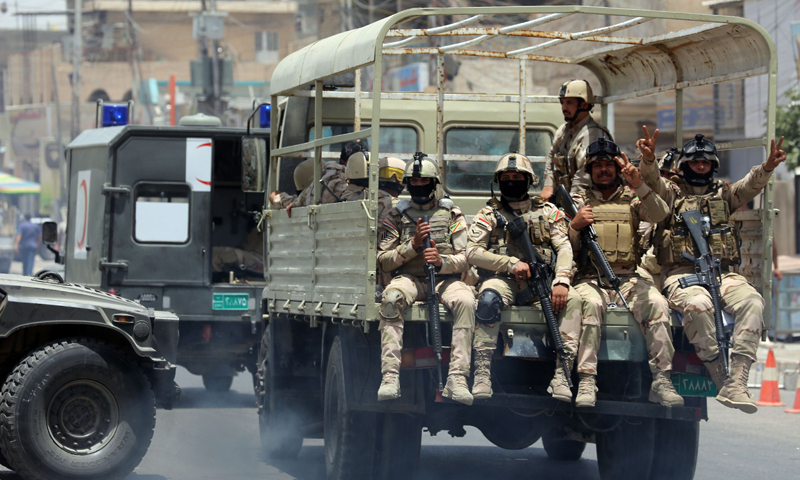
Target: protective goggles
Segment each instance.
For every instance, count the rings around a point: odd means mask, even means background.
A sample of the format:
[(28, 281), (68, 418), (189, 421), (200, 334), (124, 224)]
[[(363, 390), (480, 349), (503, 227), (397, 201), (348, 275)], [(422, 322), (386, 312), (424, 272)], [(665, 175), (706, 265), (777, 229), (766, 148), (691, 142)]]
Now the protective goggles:
[(695, 158), (699, 156), (709, 160), (716, 158), (717, 151), (715, 146), (712, 142), (705, 140), (703, 134), (697, 134), (694, 140), (687, 142), (683, 150), (683, 155), (688, 158)]
[(613, 142), (608, 140), (604, 137), (600, 137), (595, 141), (590, 144), (587, 149), (587, 157), (598, 157), (613, 158), (621, 155), (619, 147)]
[(398, 182), (402, 181), (404, 174), (404, 170), (399, 168), (386, 166), (388, 167), (383, 167), (379, 169), (379, 178), (390, 178), (395, 176)]

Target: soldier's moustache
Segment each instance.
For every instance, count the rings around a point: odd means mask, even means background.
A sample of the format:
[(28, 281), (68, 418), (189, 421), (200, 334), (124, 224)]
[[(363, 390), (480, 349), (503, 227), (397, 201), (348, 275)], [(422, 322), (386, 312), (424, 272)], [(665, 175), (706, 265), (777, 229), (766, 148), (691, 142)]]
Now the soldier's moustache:
[(512, 201), (518, 201), (523, 199), (527, 193), (528, 189), (528, 184), (527, 180), (501, 180), (499, 184), (501, 195), (505, 198)]

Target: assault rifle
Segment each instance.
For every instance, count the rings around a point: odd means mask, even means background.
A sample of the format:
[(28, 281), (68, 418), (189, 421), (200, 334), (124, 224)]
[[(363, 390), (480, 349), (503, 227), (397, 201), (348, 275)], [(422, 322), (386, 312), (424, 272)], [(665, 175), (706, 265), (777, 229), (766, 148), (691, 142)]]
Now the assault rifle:
[(331, 196), (335, 199), (336, 203), (342, 202), (342, 199), (334, 193), (334, 191), (325, 183), (324, 179), (320, 179), (319, 183), (323, 186)]
[[(626, 308), (631, 309), (619, 290), (620, 280), (614, 272), (597, 239), (598, 235), (592, 225), (589, 225), (580, 230), (580, 237), (582, 246), (586, 247), (594, 259), (592, 263), (598, 271), (598, 282), (600, 282), (600, 272), (604, 276), (613, 289), (617, 292), (618, 296)], [(556, 197), (558, 203), (570, 218), (575, 218), (578, 210), (575, 204), (564, 185), (560, 185)]]
[(726, 376), (729, 376), (729, 350), (731, 346), (724, 332), (720, 287), (721, 283), (721, 261), (713, 256), (708, 245), (708, 237), (710, 233), (710, 217), (703, 217), (699, 210), (683, 211), (681, 216), (700, 254), (697, 259), (685, 251), (680, 254), (683, 259), (693, 263), (695, 267), (695, 273), (683, 277), (678, 280), (682, 289), (694, 286), (702, 286), (708, 291), (711, 297), (714, 311), (715, 335), (723, 361)]
[[(430, 342), (437, 360), (437, 378), (439, 392), (443, 391), (442, 356), (443, 348), (442, 343), (441, 324), (438, 293), (436, 291), (435, 265), (430, 263), (425, 263), (425, 270), (428, 278), (427, 299), (427, 305), (429, 332)], [(402, 200), (397, 206), (398, 211), (414, 224), (418, 223), (411, 216), (407, 214), (407, 210), (410, 206), (408, 200)], [(431, 248), (431, 244), (430, 235), (426, 235), (424, 242), (424, 249)], [(421, 218), (422, 223), (428, 223), (430, 218), (426, 215)]]
[(499, 226), (509, 232), (509, 236), (523, 252), (530, 270), (530, 277), (527, 281), (527, 289), (520, 292), (516, 299), (517, 303), (523, 305), (530, 303), (535, 298), (539, 299), (553, 343), (554, 347), (565, 372), (569, 387), (573, 387), (567, 360), (567, 354), (552, 305), (551, 294), (551, 284), (553, 271), (552, 267), (545, 262), (533, 246), (529, 233), (529, 227), (524, 218), (516, 213), (512, 207), (506, 208), (514, 216), (510, 223), (500, 214), (495, 205), (496, 200), (489, 202)]

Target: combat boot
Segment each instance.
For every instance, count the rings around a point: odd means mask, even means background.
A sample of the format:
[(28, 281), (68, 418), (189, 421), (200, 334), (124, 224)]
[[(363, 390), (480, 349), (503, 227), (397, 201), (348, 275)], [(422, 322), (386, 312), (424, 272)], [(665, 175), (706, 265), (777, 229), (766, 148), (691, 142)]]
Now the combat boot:
[(561, 361), (557, 361), (557, 367), (555, 371), (555, 374), (548, 387), (547, 392), (551, 394), (553, 398), (565, 402), (570, 403), (573, 397), (572, 392), (569, 386), (568, 377), (572, 370), (573, 362), (573, 358), (567, 358), (567, 370), (566, 372)]
[(383, 374), (382, 381), (378, 391), (378, 400), (380, 401), (391, 400), (399, 398), (401, 394), (399, 379), (399, 374), (394, 372), (388, 372)]
[(491, 371), (491, 360), (493, 352), (490, 350), (473, 350), (475, 368), (474, 373), (474, 378), (472, 390), (472, 395), (474, 399), (486, 399), (491, 398), (492, 394)]
[(654, 376), (649, 394), (649, 402), (658, 403), (665, 407), (684, 406), (684, 400), (676, 391), (672, 383), (669, 371), (658, 371)]
[(448, 376), (442, 395), (442, 396), (466, 405), (472, 405), (473, 401), (473, 397), (469, 390), (466, 378), (464, 375), (452, 374)]
[(575, 407), (594, 407), (596, 402), (596, 394), (598, 390), (596, 386), (596, 375), (588, 373), (579, 373), (580, 381), (577, 395), (575, 403)]
[(730, 377), (726, 381), (716, 397), (717, 401), (730, 408), (735, 408), (749, 414), (756, 413), (758, 409), (747, 387), (750, 368), (753, 362), (750, 358), (740, 355), (732, 355), (730, 366)]

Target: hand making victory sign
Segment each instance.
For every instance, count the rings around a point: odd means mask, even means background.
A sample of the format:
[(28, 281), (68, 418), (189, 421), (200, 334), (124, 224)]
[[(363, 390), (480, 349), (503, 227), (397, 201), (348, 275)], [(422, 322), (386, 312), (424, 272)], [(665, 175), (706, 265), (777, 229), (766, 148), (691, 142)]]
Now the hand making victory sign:
[(655, 159), (655, 146), (659, 131), (658, 129), (655, 130), (652, 137), (650, 135), (646, 125), (643, 125), (644, 138), (640, 138), (636, 143), (636, 147), (640, 150), (644, 159), (649, 162), (654, 161)]
[(622, 152), (622, 158), (618, 157), (615, 157), (615, 161), (621, 170), (621, 173), (626, 182), (631, 188), (635, 189), (642, 185), (643, 181), (639, 169), (630, 162), (626, 154)]
[(784, 138), (782, 135), (776, 146), (774, 138), (771, 142), (770, 154), (767, 160), (763, 165), (764, 169), (769, 172), (773, 170), (779, 165), (785, 161), (787, 156), (785, 151), (781, 149)]

